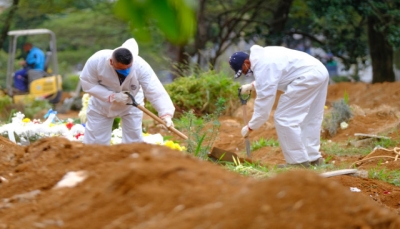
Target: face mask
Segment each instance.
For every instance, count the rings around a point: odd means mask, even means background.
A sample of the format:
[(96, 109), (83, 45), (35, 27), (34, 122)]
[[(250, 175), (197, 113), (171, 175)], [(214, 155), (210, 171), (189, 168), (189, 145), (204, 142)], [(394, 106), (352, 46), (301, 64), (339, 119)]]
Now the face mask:
[(128, 69), (120, 70), (116, 70), (116, 72), (117, 72), (125, 76), (125, 77), (129, 75), (130, 71), (130, 68), (126, 68)]

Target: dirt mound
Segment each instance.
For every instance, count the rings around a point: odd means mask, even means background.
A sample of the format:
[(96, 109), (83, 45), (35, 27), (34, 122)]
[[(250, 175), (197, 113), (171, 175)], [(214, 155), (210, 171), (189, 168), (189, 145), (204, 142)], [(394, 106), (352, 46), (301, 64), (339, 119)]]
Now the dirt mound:
[[(0, 136), (0, 228), (102, 228), (106, 229), (127, 228), (317, 228), (400, 228), (399, 210), (400, 202), (400, 188), (381, 181), (350, 176), (323, 178), (311, 170), (289, 171), (268, 179), (257, 179), (241, 176), (213, 164), (164, 147), (145, 144), (124, 144), (112, 146), (87, 145), (62, 138), (42, 139), (26, 147), (16, 145)], [(348, 144), (348, 140), (354, 137), (354, 133), (383, 134), (398, 139), (400, 103), (400, 82), (379, 84), (342, 83), (329, 86), (327, 106), (349, 94), (349, 101), (354, 113), (347, 129), (339, 129), (337, 135), (327, 138), (326, 144)], [(244, 141), (239, 132), (243, 124), (241, 106), (232, 117), (222, 117), (220, 132), (215, 146), (244, 155)], [(358, 155), (334, 156), (331, 160), (337, 164), (354, 162), (369, 158), (356, 166), (360, 169), (376, 168), (377, 173), (384, 169), (399, 170), (400, 164), (395, 153), (380, 149), (362, 158)], [(252, 152), (252, 159), (272, 166), (284, 162), (280, 147), (263, 147)], [(88, 177), (74, 188), (53, 188), (70, 171), (83, 171)], [(267, 139), (277, 139), (272, 116), (273, 110), (270, 119), (259, 129), (252, 133), (251, 142)], [(374, 156), (391, 156), (384, 159), (371, 158)], [(248, 111), (248, 118), (252, 117), (252, 107)], [(361, 192), (351, 192), (350, 188), (356, 188)], [(253, 106), (253, 98), (247, 106)]]
[[(22, 147), (25, 153), (15, 166), (1, 173), (9, 181), (0, 185), (0, 228), (182, 228), (257, 228), (261, 225), (266, 228), (400, 228), (400, 221), (396, 214), (381, 206), (362, 194), (352, 192), (338, 183), (322, 177), (311, 171), (301, 170), (288, 172), (266, 180), (259, 180), (238, 175), (211, 163), (203, 161), (165, 147), (142, 144), (131, 144), (112, 146), (87, 146), (60, 138), (42, 139), (28, 147)], [(88, 178), (75, 187), (56, 189), (52, 188), (68, 171), (87, 171)], [(30, 192), (26, 195), (14, 195)]]
[(349, 104), (355, 104), (363, 108), (368, 108), (372, 109), (380, 106), (383, 104), (393, 107), (400, 108), (400, 82), (387, 83), (383, 83), (369, 84), (360, 82), (356, 83), (344, 82), (342, 83), (334, 84), (329, 86), (328, 91), (327, 101), (327, 105), (329, 105), (333, 102), (345, 97), (344, 96), (346, 92), (349, 97)]
[(23, 148), (21, 147), (16, 146), (15, 143), (14, 143), (7, 139), (3, 137), (0, 137), (0, 173), (10, 167), (16, 165), (17, 161), (19, 157), (23, 156), (24, 152)]

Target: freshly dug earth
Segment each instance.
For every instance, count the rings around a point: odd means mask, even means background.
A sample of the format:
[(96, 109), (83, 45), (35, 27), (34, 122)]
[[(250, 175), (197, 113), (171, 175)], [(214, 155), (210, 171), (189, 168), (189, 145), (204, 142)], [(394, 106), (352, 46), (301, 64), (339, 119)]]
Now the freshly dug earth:
[[(0, 228), (186, 228), (370, 228), (400, 228), (400, 220), (395, 213), (359, 193), (353, 193), (338, 183), (322, 177), (311, 171), (303, 170), (291, 171), (266, 180), (259, 180), (238, 175), (213, 164), (161, 146), (152, 146), (145, 144), (132, 144), (113, 146), (87, 146), (60, 138), (51, 138), (41, 140), (24, 149), (24, 157), (12, 159), (16, 166), (3, 170), (1, 176), (9, 180), (1, 184), (0, 197), (3, 201), (0, 205)], [(87, 179), (75, 187), (68, 188), (52, 189), (67, 171), (80, 171), (85, 170), (88, 175)]]
[[(0, 136), (0, 228), (106, 228), (261, 228), (400, 228), (399, 208), (400, 204), (400, 188), (381, 181), (345, 175), (328, 178), (321, 177), (313, 170), (290, 170), (267, 179), (258, 179), (242, 176), (226, 170), (222, 167), (164, 147), (145, 144), (127, 144), (112, 146), (84, 145), (61, 138), (49, 138), (40, 140), (26, 147), (16, 145)], [(327, 113), (332, 103), (343, 97), (345, 90), (349, 95), (349, 102), (355, 114), (347, 129), (341, 130), (333, 137), (327, 135), (325, 144), (340, 144), (346, 146), (355, 133), (386, 135), (396, 139), (399, 128), (400, 83), (382, 84), (342, 83), (329, 86)], [(220, 132), (215, 146), (244, 155), (244, 142), (240, 135), (242, 124), (241, 108), (231, 117), (222, 117)], [(251, 153), (253, 159), (269, 166), (284, 162), (280, 147), (265, 147)], [(69, 188), (53, 188), (70, 171), (85, 171), (87, 178), (76, 186)], [(356, 166), (360, 169), (367, 169), (378, 165), (389, 170), (399, 170), (400, 162), (390, 158), (383, 161), (374, 159), (366, 160)], [(271, 112), (271, 119), (260, 129), (252, 133), (251, 141), (258, 141), (261, 137), (277, 139)], [(329, 163), (351, 164), (363, 158), (358, 155), (348, 155), (341, 157), (337, 156)], [(385, 155), (396, 156), (393, 152), (378, 150), (372, 155)], [(357, 188), (361, 192), (351, 192), (349, 188)], [(252, 100), (248, 102), (250, 116)]]

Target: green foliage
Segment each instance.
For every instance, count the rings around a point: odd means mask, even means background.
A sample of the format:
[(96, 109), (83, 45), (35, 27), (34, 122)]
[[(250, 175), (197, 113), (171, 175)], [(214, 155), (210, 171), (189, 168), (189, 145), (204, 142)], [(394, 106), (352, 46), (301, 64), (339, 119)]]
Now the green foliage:
[(189, 112), (185, 112), (181, 118), (175, 122), (178, 129), (179, 129), (187, 133), (188, 138), (185, 142), (186, 144), (187, 152), (195, 156), (203, 159), (207, 159), (211, 148), (217, 136), (220, 125), (218, 118), (222, 113), (224, 109), (225, 100), (221, 98), (217, 101), (215, 110), (213, 114), (208, 114), (198, 117), (194, 114), (192, 110), (189, 110)]
[(76, 88), (79, 82), (79, 76), (77, 75), (70, 75), (68, 76), (63, 78), (62, 87), (63, 91), (74, 91)]
[(25, 114), (25, 117), (28, 118), (33, 119), (40, 111), (52, 109), (52, 105), (47, 101), (49, 100), (42, 100), (36, 99), (35, 101), (29, 102), (24, 103), (23, 110), (20, 111), (24, 114)]
[(118, 129), (120, 127), (121, 119), (120, 117), (116, 117), (113, 121), (112, 128), (112, 130)]
[[(77, 10), (66, 14), (57, 14), (49, 16), (51, 20), (48, 20), (42, 24), (42, 27), (52, 30), (57, 35), (57, 46), (59, 63), (65, 62), (72, 66), (79, 64), (83, 65), (90, 56), (96, 52), (103, 49), (113, 49), (120, 46), (126, 40), (131, 37), (128, 25), (124, 22), (116, 18), (112, 11), (113, 3), (105, 3), (97, 5), (94, 9)], [(35, 40), (34, 43), (43, 43), (43, 40)], [(49, 44), (42, 44), (40, 45), (45, 47)]]
[(349, 95), (345, 89), (344, 94), (344, 95), (343, 99), (344, 103), (348, 105), (349, 103)]
[(368, 171), (369, 177), (369, 178), (374, 179), (382, 180), (383, 181), (392, 184), (396, 186), (400, 186), (400, 171), (394, 170), (389, 170), (385, 168), (380, 168), (380, 166), (376, 166), (378, 167), (373, 168)]
[(339, 145), (341, 144), (331, 142), (323, 141), (321, 144), (321, 150), (327, 154), (327, 155), (336, 156), (355, 155), (357, 155), (364, 156), (368, 154), (373, 150), (373, 146), (358, 147)]
[(350, 107), (345, 101), (345, 99), (340, 99), (342, 100), (337, 101), (332, 104), (332, 109), (329, 114), (325, 115), (322, 126), (323, 126), (323, 128), (329, 132), (330, 136), (334, 136), (337, 132), (337, 128), (338, 128), (341, 122), (347, 122), (352, 116), (351, 108)]
[(49, 103), (48, 100), (37, 99), (32, 101), (28, 100), (24, 101), (24, 104), (16, 104), (12, 103), (12, 99), (8, 96), (3, 96), (1, 97), (0, 98), (0, 113), (1, 111), (0, 120), (1, 120), (7, 123), (11, 122), (11, 119), (14, 114), (19, 111), (24, 114), (26, 118), (34, 119), (35, 118), (42, 118), (37, 116), (43, 111), (46, 111), (53, 108), (52, 104)]
[(175, 44), (185, 44), (192, 38), (196, 30), (196, 20), (195, 13), (196, 1), (190, 0), (143, 0), (139, 1), (119, 0), (116, 5), (115, 10), (116, 14), (121, 18), (129, 22), (130, 22), (132, 31), (136, 38), (141, 41), (146, 41), (151, 37), (148, 28), (149, 22), (153, 22), (164, 34), (167, 40)]
[(5, 96), (0, 96), (0, 119), (3, 120), (9, 117), (10, 116), (9, 107), (11, 106), (12, 102), (12, 98), (7, 95), (3, 95)]
[(4, 89), (5, 87), (6, 89), (6, 84), (7, 66), (8, 54), (6, 53), (2, 50), (0, 50), (0, 88)]
[(374, 141), (374, 145), (377, 147), (380, 146), (378, 147), (388, 148), (397, 146), (400, 142), (399, 139), (383, 138), (379, 139), (375, 139)]
[(257, 141), (252, 142), (251, 147), (251, 151), (254, 151), (264, 147), (277, 147), (279, 146), (279, 142), (271, 138), (272, 139), (267, 139), (261, 138)]
[(331, 78), (335, 83), (346, 82), (351, 82), (351, 79), (349, 77), (345, 76), (336, 76)]
[(267, 167), (255, 162), (253, 163), (247, 162), (241, 163), (240, 161), (236, 161), (233, 163), (224, 163), (224, 165), (227, 169), (232, 171), (243, 175), (248, 176), (259, 178), (266, 178), (271, 177), (276, 174)]
[(358, 10), (359, 6), (363, 5), (362, 1), (355, 2), (344, 0), (325, 0), (321, 1), (317, 0), (308, 0), (307, 3), (312, 12), (311, 18), (314, 20), (308, 26), (310, 34), (322, 34), (326, 39), (322, 42), (318, 43), (324, 50), (328, 50), (336, 56), (340, 56), (347, 69), (353, 64), (357, 64), (359, 59), (360, 60), (365, 63), (368, 52), (367, 31), (365, 24), (365, 18)]
[[(202, 74), (197, 78), (193, 76), (185, 77), (180, 77), (173, 82), (165, 86), (165, 87), (173, 102), (176, 108), (176, 116), (178, 117), (183, 113), (190, 110), (196, 115), (200, 116), (203, 114), (213, 114), (218, 108), (217, 106), (219, 98), (223, 98), (225, 101), (225, 107), (224, 114), (231, 114), (241, 104), (237, 96), (237, 90), (240, 86), (238, 83), (234, 82), (232, 78), (220, 73), (218, 74), (214, 72), (207, 72)], [(147, 104), (148, 107), (151, 104)]]
[(371, 47), (368, 48), (368, 23), (374, 23), (372, 26), (375, 31), (379, 33), (395, 48), (400, 47), (400, 28), (398, 25), (400, 22), (400, 1), (382, 1), (378, 0), (362, 1), (334, 0), (306, 0), (307, 4), (312, 11), (313, 23), (309, 24), (310, 33), (324, 35), (325, 39), (320, 44), (324, 50), (328, 50), (342, 59), (346, 67), (349, 68), (351, 64), (357, 64), (358, 61), (365, 63), (367, 59), (368, 50), (375, 49), (381, 44), (370, 43)]
[[(36, 133), (32, 133), (26, 132), (27, 133), (22, 133), (19, 135), (17, 135), (14, 131), (14, 137), (17, 144), (25, 145), (29, 145), (29, 144), (34, 142), (42, 138), (44, 138), (43, 137)], [(9, 132), (3, 132), (1, 133), (0, 134), (1, 136), (8, 139), (9, 138), (8, 133)]]

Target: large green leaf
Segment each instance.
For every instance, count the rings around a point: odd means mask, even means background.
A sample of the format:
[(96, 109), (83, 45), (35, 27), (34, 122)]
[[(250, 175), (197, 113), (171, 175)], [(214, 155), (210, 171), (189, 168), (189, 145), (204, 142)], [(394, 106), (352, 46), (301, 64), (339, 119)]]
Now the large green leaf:
[(184, 44), (193, 37), (195, 30), (196, 23), (195, 16), (195, 0), (119, 0), (116, 5), (115, 10), (116, 15), (122, 19), (128, 21), (129, 23), (135, 38), (140, 41), (149, 41), (150, 37), (149, 24), (154, 23), (171, 43), (178, 44)]

